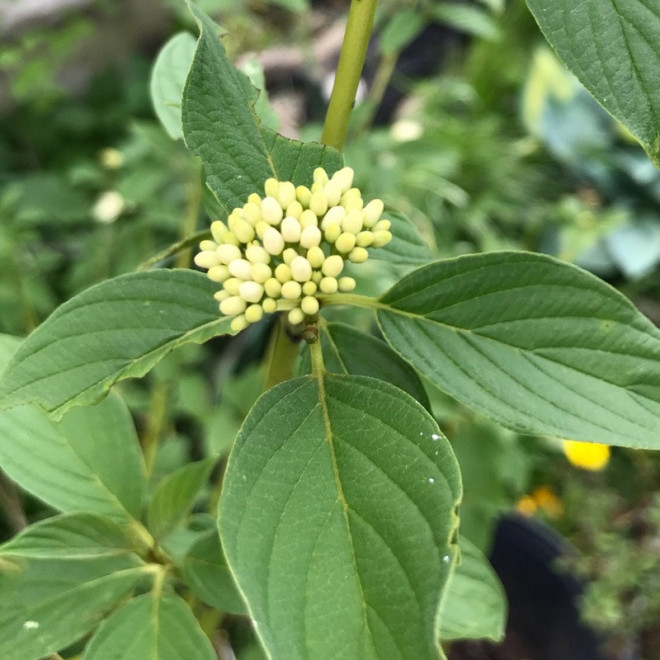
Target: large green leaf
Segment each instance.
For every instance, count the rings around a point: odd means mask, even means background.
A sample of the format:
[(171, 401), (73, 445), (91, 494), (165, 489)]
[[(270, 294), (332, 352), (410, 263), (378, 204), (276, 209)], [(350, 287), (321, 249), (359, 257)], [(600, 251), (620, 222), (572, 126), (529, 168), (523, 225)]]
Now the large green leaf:
[(169, 135), (175, 140), (183, 138), (183, 134), (181, 122), (181, 106), (183, 91), (186, 79), (192, 63), (196, 42), (193, 36), (187, 32), (182, 32), (172, 36), (159, 53), (156, 59), (151, 73), (150, 86), (151, 97), (156, 114)]
[(429, 265), (410, 273), (381, 298), (378, 319), (386, 339), (409, 362), (445, 391), (500, 423), (524, 433), (545, 434), (624, 446), (654, 448), (660, 447), (660, 332), (621, 294), (593, 276), (577, 268), (542, 255), (519, 253), (493, 253), (484, 255), (470, 255)]
[(152, 592), (132, 599), (103, 622), (87, 646), (83, 655), (83, 660), (216, 660), (217, 656), (208, 638), (202, 630), (190, 609), (180, 597), (171, 593), (158, 593)]
[(73, 405), (83, 405), (97, 401), (117, 380), (142, 376), (170, 351), (185, 343), (201, 343), (214, 336), (229, 332), (229, 318), (220, 316), (213, 294), (217, 286), (200, 273), (188, 270), (161, 270), (127, 274), (98, 284), (77, 295), (61, 306), (29, 336), (14, 355), (0, 380), (0, 408), (35, 401), (49, 411), (61, 415)]
[(433, 259), (433, 255), (427, 243), (413, 223), (403, 213), (386, 208), (383, 218), (389, 219), (392, 224), (391, 230), (393, 237), (391, 241), (383, 247), (369, 250), (370, 258), (385, 261), (399, 265), (413, 265), (418, 266), (427, 263)]
[(342, 167), (343, 156), (332, 148), (313, 143), (303, 143), (280, 136), (270, 129), (261, 126), (254, 107), (258, 93), (246, 75), (236, 69), (228, 58), (218, 34), (219, 27), (200, 10), (191, 4), (191, 8), (200, 28), (200, 36), (191, 69), (184, 90), (182, 115), (183, 129), (186, 145), (203, 161), (208, 185), (227, 212), (244, 204), (252, 192), (263, 193), (264, 180), (274, 176), (281, 180), (290, 180), (297, 184), (311, 184), (312, 169), (321, 165), (331, 172)]
[(90, 631), (110, 608), (123, 598), (150, 570), (131, 550), (121, 531), (109, 521), (87, 514), (62, 515), (29, 527), (13, 540), (0, 547), (0, 657), (15, 660), (37, 660), (72, 643)]
[(464, 537), (459, 537), (459, 542), (461, 559), (452, 576), (442, 605), (439, 630), (439, 636), (444, 640), (487, 638), (498, 641), (503, 637), (506, 621), (507, 605), (505, 592), (495, 572), (482, 552)]
[(528, 5), (546, 37), (564, 62), (575, 74), (601, 105), (620, 121), (635, 135), (656, 165), (660, 168), (660, 38), (660, 7), (655, 0), (527, 0)]
[(338, 658), (421, 660), (442, 657), (435, 638), (435, 623), (439, 600), (455, 559), (456, 508), (460, 495), (460, 477), (451, 449), (431, 416), (407, 394), (384, 382), (367, 377), (326, 374), (321, 377), (307, 376), (283, 383), (264, 394), (247, 417), (229, 458), (218, 519), (226, 555), (255, 622), (261, 639), (272, 658), (328, 660)]

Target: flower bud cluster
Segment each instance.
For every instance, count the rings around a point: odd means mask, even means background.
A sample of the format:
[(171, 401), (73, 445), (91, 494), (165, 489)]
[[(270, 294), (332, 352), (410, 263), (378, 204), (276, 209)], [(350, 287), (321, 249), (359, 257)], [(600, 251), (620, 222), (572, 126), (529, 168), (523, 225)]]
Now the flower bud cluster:
[(382, 200), (374, 200), (364, 205), (360, 191), (352, 186), (354, 172), (347, 166), (329, 177), (323, 168), (316, 168), (311, 188), (269, 178), (264, 185), (265, 197), (252, 193), (243, 208), (235, 208), (229, 215), (227, 222), (215, 221), (211, 224), (212, 239), (200, 242), (200, 251), (195, 257), (196, 265), (207, 270), (210, 280), (223, 284), (215, 295), (222, 314), (234, 317), (230, 327), (236, 332), (261, 319), (266, 312), (287, 311), (290, 323), (297, 324), (315, 317), (320, 309), (318, 295), (352, 291), (357, 284), (353, 278), (342, 275), (346, 260), (356, 264), (366, 261), (369, 255), (367, 249), (385, 246), (392, 239), (390, 220), (380, 220), (383, 209)]

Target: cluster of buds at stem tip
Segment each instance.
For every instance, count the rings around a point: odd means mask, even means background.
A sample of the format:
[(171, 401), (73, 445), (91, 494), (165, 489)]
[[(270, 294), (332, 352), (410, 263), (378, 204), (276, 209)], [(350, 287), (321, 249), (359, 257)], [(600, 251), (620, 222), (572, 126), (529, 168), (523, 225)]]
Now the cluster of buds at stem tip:
[(265, 197), (252, 193), (243, 208), (235, 208), (229, 215), (226, 224), (215, 220), (211, 225), (212, 239), (200, 242), (200, 251), (195, 257), (196, 265), (207, 270), (210, 280), (223, 284), (215, 294), (222, 314), (232, 317), (231, 328), (236, 332), (261, 319), (265, 313), (287, 311), (289, 323), (294, 325), (315, 320), (319, 313), (319, 295), (353, 291), (357, 283), (352, 277), (342, 276), (345, 262), (362, 263), (369, 257), (367, 248), (383, 247), (392, 239), (390, 220), (380, 220), (384, 203), (377, 199), (364, 205), (360, 191), (352, 186), (354, 172), (347, 166), (330, 176), (321, 167), (314, 170), (312, 188), (269, 178), (264, 185)]

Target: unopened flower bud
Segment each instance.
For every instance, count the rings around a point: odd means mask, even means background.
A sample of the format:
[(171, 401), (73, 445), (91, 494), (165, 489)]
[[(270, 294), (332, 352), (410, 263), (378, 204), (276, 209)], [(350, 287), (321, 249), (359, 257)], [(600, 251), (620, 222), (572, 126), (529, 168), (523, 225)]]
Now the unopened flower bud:
[(391, 221), (386, 219), (378, 221), (374, 226), (372, 230), (373, 232), (384, 231), (389, 231), (391, 228)]
[(264, 187), (264, 191), (267, 197), (276, 198), (278, 194), (279, 190), (279, 182), (274, 178), (268, 178), (265, 182)]
[(355, 235), (347, 232), (343, 232), (335, 241), (335, 246), (339, 252), (345, 254), (350, 252), (355, 246), (356, 239)]
[(300, 241), (301, 246), (308, 249), (314, 246), (318, 246), (322, 240), (322, 236), (321, 231), (318, 227), (311, 226), (304, 228), (301, 234)]
[(367, 260), (369, 255), (366, 249), (362, 247), (355, 247), (348, 255), (349, 260), (354, 263), (362, 263)]
[(305, 296), (312, 296), (316, 293), (317, 289), (317, 284), (311, 280), (310, 280), (303, 283), (302, 288), (302, 294)]
[(265, 313), (274, 313), (277, 309), (277, 302), (272, 298), (266, 298), (262, 301), (261, 305)]
[(331, 223), (335, 223), (341, 225), (346, 213), (345, 209), (341, 206), (332, 206), (327, 212), (324, 216), (322, 220), (320, 225), (321, 229), (325, 230)]
[(356, 235), (363, 229), (363, 218), (364, 214), (363, 211), (357, 209), (347, 213), (342, 222), (342, 230)]
[(332, 207), (339, 203), (342, 193), (340, 184), (337, 181), (331, 180), (324, 186), (324, 192), (326, 196), (328, 206)]
[(240, 286), (244, 280), (237, 278), (228, 278), (223, 284), (224, 289), (233, 296), (238, 296), (240, 292)]
[(264, 220), (267, 221), (270, 225), (275, 226), (281, 222), (283, 215), (283, 210), (278, 201), (273, 197), (265, 197), (261, 202), (261, 210)]
[(241, 298), (247, 302), (256, 303), (260, 301), (263, 296), (264, 290), (263, 285), (252, 281), (246, 281), (241, 284), (239, 292)]
[(343, 277), (338, 279), (338, 287), (341, 292), (349, 292), (354, 290), (356, 286), (356, 281), (351, 277)]
[(309, 205), (310, 210), (311, 210), (319, 217), (323, 216), (327, 212), (328, 206), (328, 202), (327, 197), (323, 191), (317, 191), (312, 194)]
[(372, 247), (376, 248), (381, 247), (388, 244), (392, 239), (392, 233), (388, 231), (379, 231), (374, 233), (374, 238), (372, 243)]
[(289, 205), (296, 200), (296, 192), (295, 187), (292, 182), (285, 181), (287, 182), (279, 182), (279, 188), (278, 193), (276, 197), (282, 209), (286, 209)]
[(261, 264), (269, 264), (271, 260), (271, 256), (266, 249), (259, 245), (254, 244), (246, 247), (245, 254), (247, 260), (254, 264), (260, 263)]
[(298, 242), (300, 239), (302, 229), (298, 220), (292, 217), (287, 216), (282, 221), (280, 229), (285, 242), (290, 243)]
[(242, 257), (241, 252), (237, 246), (229, 244), (223, 244), (218, 246), (217, 253), (221, 263), (228, 264), (235, 259), (238, 259)]
[(245, 280), (251, 279), (251, 264), (245, 259), (240, 258), (232, 261), (228, 264), (228, 268), (230, 273), (233, 277), (239, 278)]
[(264, 288), (267, 295), (271, 298), (276, 299), (280, 297), (281, 293), (281, 288), (282, 284), (278, 279), (274, 278), (268, 278), (264, 283)]
[(270, 254), (275, 256), (281, 254), (284, 248), (285, 242), (281, 234), (278, 230), (271, 226), (264, 232), (263, 241), (263, 246)]
[(296, 281), (291, 280), (282, 284), (281, 293), (282, 297), (289, 300), (297, 300), (301, 297), (302, 293), (302, 288), (300, 283)]
[(243, 312), (246, 307), (246, 302), (241, 296), (231, 296), (221, 302), (219, 308), (222, 313), (227, 316), (234, 316)]
[(240, 217), (235, 216), (232, 214), (229, 218), (230, 228), (240, 242), (246, 244), (254, 239), (255, 233), (253, 226), (244, 219)]
[(224, 235), (228, 232), (228, 228), (227, 228), (222, 221), (217, 220), (211, 223), (211, 231), (214, 241), (218, 244), (222, 244), (224, 241)]
[(251, 202), (247, 202), (243, 207), (243, 212), (246, 220), (252, 225), (256, 227), (257, 223), (262, 220), (261, 210), (261, 206)]
[(215, 241), (211, 240), (202, 240), (199, 245), (200, 251), (210, 251), (214, 252), (217, 248), (217, 245)]
[(332, 180), (337, 182), (340, 186), (342, 194), (349, 190), (352, 185), (354, 176), (354, 172), (352, 168), (348, 167), (344, 167), (333, 174)]
[(373, 240), (373, 233), (369, 230), (365, 230), (367, 231), (362, 231), (357, 234), (356, 239), (356, 245), (360, 247), (368, 247), (372, 244)]
[(344, 264), (343, 258), (339, 255), (332, 255), (327, 258), (323, 264), (322, 269), (323, 275), (330, 277), (336, 277), (342, 272)]
[(304, 314), (300, 308), (297, 307), (290, 310), (288, 316), (288, 320), (291, 325), (298, 325), (304, 321)]
[(305, 209), (309, 208), (309, 204), (311, 199), (311, 191), (305, 186), (301, 185), (296, 187), (296, 199), (302, 206)]
[(298, 252), (293, 248), (288, 248), (283, 251), (282, 256), (284, 263), (290, 266), (292, 261), (298, 256)]
[(244, 315), (248, 323), (255, 323), (259, 321), (263, 318), (264, 310), (262, 306), (258, 304), (252, 304), (246, 308)]
[(283, 263), (278, 265), (275, 270), (275, 277), (280, 283), (284, 283), (292, 279), (291, 269), (288, 265)]
[(218, 255), (215, 251), (203, 251), (196, 254), (194, 258), (194, 262), (199, 268), (209, 269), (220, 264), (220, 259)]
[(218, 265), (210, 268), (207, 273), (207, 277), (212, 281), (219, 282), (224, 282), (229, 276), (229, 271), (227, 265)]
[(230, 323), (230, 327), (233, 332), (237, 333), (248, 327), (249, 323), (244, 314), (235, 317)]
[(374, 226), (382, 214), (384, 209), (384, 205), (382, 201), (378, 199), (374, 199), (367, 204), (364, 208), (364, 227), (370, 228)]
[(295, 281), (302, 282), (306, 282), (311, 278), (312, 272), (312, 268), (310, 263), (304, 256), (296, 256), (292, 261), (290, 265), (292, 276)]
[(231, 296), (230, 295), (225, 289), (221, 289), (223, 290), (217, 291), (214, 294), (214, 298), (219, 302), (221, 302)]
[(335, 222), (331, 222), (326, 228), (324, 232), (325, 238), (329, 243), (334, 244), (341, 234), (342, 232), (340, 223)]
[(328, 175), (324, 169), (318, 166), (313, 172), (313, 182), (319, 184), (323, 186), (328, 183)]
[(336, 277), (323, 277), (319, 284), (319, 288), (322, 293), (329, 294), (335, 293), (338, 289), (338, 283)]
[(306, 255), (307, 260), (314, 269), (320, 268), (325, 260), (325, 254), (322, 249), (318, 246), (314, 246), (309, 248)]
[(251, 271), (251, 279), (255, 282), (263, 284), (265, 282), (272, 276), (272, 270), (268, 265), (261, 263), (256, 264), (252, 264), (250, 269)]
[(317, 314), (319, 310), (319, 302), (315, 297), (311, 296), (306, 296), (302, 299), (300, 307), (302, 311), (305, 315), (312, 316)]
[(306, 208), (303, 212), (299, 220), (303, 230), (310, 226), (317, 227), (319, 223), (316, 214), (312, 211)]
[(285, 215), (288, 217), (293, 217), (299, 220), (303, 212), (303, 208), (301, 204), (296, 199), (286, 207), (286, 211)]

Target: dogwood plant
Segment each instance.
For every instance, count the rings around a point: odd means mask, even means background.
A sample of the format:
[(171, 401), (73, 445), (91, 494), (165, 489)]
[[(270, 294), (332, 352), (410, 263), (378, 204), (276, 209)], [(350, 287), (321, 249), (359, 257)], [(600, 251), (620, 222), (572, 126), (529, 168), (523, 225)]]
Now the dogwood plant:
[[(200, 38), (180, 33), (166, 45), (155, 66), (152, 90), (165, 129), (200, 158), (216, 210), (194, 259), (198, 268), (151, 268), (107, 280), (73, 297), (24, 340), (2, 337), (0, 359), (7, 365), (1, 379), (0, 462), (11, 479), (60, 513), (30, 526), (0, 547), (0, 656), (17, 660), (36, 660), (84, 640), (74, 651), (87, 660), (112, 658), (207, 659), (234, 657), (217, 629), (225, 613), (248, 617), (267, 657), (282, 660), (442, 658), (445, 645), (461, 637), (501, 637), (506, 612), (502, 590), (481, 553), (459, 534), (461, 477), (451, 446), (438, 426), (420, 377), (504, 426), (523, 433), (638, 448), (658, 448), (660, 424), (660, 333), (623, 295), (583, 270), (543, 255), (520, 252), (473, 254), (437, 262), (411, 223), (376, 200), (364, 202), (341, 152), (374, 16), (375, 0), (354, 0), (321, 143), (287, 140), (261, 123), (254, 108), (259, 93), (226, 57), (217, 25), (192, 4)], [(152, 448), (145, 443), (146, 465), (126, 403), (110, 388), (121, 379), (142, 376), (175, 347), (264, 327), (272, 313), (283, 319), (274, 324), (268, 386), (244, 420), (221, 476), (219, 505), (209, 496), (206, 513), (188, 525), (189, 515), (215, 464), (213, 457), (184, 466), (151, 487)], [(660, 29), (658, 15), (635, 0), (569, 2), (562, 0), (529, 0), (549, 39), (601, 102), (626, 124), (657, 162), (660, 104), (653, 80), (660, 68), (660, 55), (646, 32)], [(368, 258), (407, 268), (407, 273), (377, 298), (360, 293)], [(335, 319), (356, 306), (367, 311), (381, 338)], [(198, 243), (195, 235), (165, 254)]]

